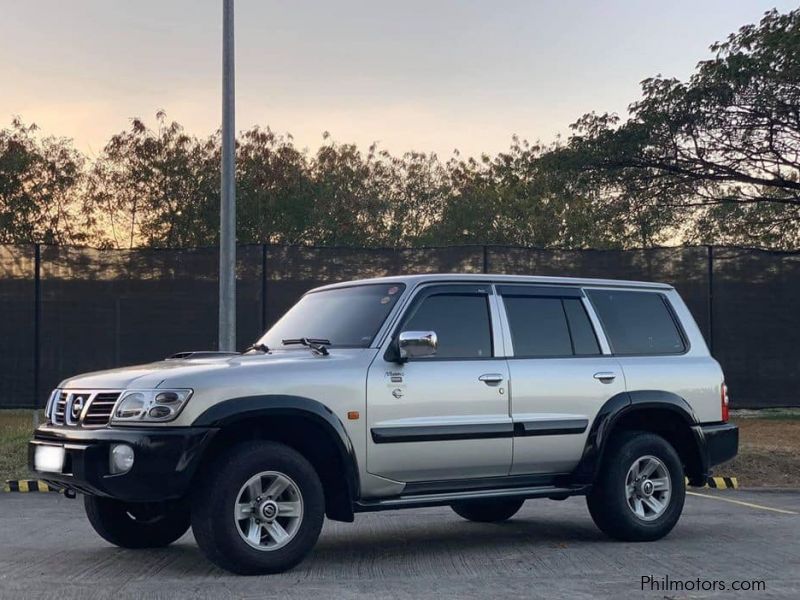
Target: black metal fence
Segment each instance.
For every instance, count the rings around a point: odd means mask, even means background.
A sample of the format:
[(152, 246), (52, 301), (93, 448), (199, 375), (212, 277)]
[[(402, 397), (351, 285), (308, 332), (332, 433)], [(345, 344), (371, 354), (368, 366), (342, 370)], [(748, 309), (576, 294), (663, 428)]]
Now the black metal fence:
[[(397, 249), (287, 247), (252, 245), (237, 248), (237, 338), (242, 348), (253, 341), (305, 291), (320, 284), (365, 277), (427, 272), (480, 272), (599, 277), (662, 281), (674, 284), (691, 309), (714, 354), (724, 367), (735, 407), (800, 406), (800, 253), (784, 253), (732, 247), (690, 247), (631, 250), (545, 250), (515, 247), (479, 246)], [(30, 407), (66, 376), (82, 372), (156, 360), (178, 351), (216, 348), (218, 251), (210, 248), (170, 250), (109, 250), (56, 246), (0, 246), (0, 407)]]

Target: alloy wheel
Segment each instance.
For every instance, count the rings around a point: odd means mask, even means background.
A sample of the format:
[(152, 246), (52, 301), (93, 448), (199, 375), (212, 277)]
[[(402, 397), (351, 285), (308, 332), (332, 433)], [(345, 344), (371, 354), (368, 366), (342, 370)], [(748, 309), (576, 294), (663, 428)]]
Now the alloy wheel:
[(669, 472), (663, 461), (653, 455), (647, 455), (639, 458), (633, 462), (627, 474), (625, 482), (625, 491), (628, 506), (637, 518), (646, 521), (652, 521), (660, 517), (668, 507), (671, 495), (671, 481)]
[(242, 486), (238, 494), (234, 510), (234, 517), (239, 534), (246, 543), (259, 551), (273, 551), (283, 547), (293, 539), (299, 530), (303, 516), (303, 499), (299, 488), (295, 482), (285, 474), (274, 471), (264, 471), (253, 476)]

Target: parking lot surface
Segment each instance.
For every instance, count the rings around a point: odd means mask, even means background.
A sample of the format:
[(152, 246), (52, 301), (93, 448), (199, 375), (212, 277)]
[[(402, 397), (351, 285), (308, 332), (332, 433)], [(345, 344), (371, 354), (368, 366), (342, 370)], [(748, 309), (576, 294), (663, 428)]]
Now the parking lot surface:
[[(53, 494), (0, 494), (0, 598), (153, 598), (175, 600), (185, 598), (410, 598), (593, 598), (597, 597), (692, 598), (800, 598), (800, 492), (706, 491), (688, 497), (683, 518), (668, 538), (645, 545), (610, 541), (594, 527), (581, 497), (563, 501), (529, 500), (513, 520), (502, 524), (480, 524), (464, 521), (447, 507), (357, 515), (355, 524), (328, 522), (312, 556), (291, 572), (267, 577), (235, 577), (206, 563), (190, 533), (168, 549), (139, 551), (125, 550), (110, 546), (94, 533), (83, 515), (82, 502)], [(672, 591), (641, 589), (642, 576), (687, 580), (764, 581), (764, 591)]]

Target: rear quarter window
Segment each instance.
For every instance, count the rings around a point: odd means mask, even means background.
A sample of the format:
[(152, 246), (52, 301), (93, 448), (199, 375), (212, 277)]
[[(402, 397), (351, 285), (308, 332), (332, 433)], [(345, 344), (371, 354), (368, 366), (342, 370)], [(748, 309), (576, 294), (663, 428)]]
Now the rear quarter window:
[(686, 344), (664, 295), (656, 292), (620, 290), (587, 290), (586, 291), (596, 311), (608, 338), (613, 353), (619, 355), (649, 355), (680, 354), (686, 351)]

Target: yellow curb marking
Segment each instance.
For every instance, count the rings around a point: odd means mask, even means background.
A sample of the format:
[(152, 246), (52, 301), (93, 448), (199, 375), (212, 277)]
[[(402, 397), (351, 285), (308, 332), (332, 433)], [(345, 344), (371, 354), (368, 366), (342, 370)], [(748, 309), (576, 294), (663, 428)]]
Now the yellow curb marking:
[(796, 515), (800, 514), (800, 513), (793, 511), (764, 506), (762, 505), (745, 502), (725, 497), (702, 494), (700, 493), (687, 491), (686, 493), (689, 495), (717, 500), (737, 504), (743, 506), (785, 514)]
[[(739, 486), (737, 477), (721, 476), (716, 476), (714, 477), (708, 477), (705, 484), (701, 487), (707, 489), (739, 489)], [(689, 484), (688, 476), (685, 480), (687, 487)]]
[(60, 491), (49, 486), (46, 482), (39, 480), (7, 480), (1, 490), (6, 493), (12, 492), (17, 493), (22, 493), (37, 492), (44, 493)]

